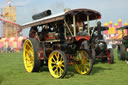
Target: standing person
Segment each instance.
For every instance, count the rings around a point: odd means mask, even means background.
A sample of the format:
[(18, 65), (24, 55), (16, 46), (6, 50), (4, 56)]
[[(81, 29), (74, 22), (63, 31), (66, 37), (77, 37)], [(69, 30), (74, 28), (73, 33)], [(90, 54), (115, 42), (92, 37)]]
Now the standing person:
[(10, 53), (11, 49), (9, 45), (7, 48), (7, 52)]
[(7, 49), (5, 44), (3, 48), (4, 53), (7, 53)]

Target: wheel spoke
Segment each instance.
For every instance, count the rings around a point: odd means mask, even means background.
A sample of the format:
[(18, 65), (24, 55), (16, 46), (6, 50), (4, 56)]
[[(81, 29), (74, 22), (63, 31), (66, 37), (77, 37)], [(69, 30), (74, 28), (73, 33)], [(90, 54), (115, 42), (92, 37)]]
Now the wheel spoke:
[(63, 57), (61, 55), (60, 60), (61, 61), (63, 61)]
[(51, 67), (53, 68), (52, 69), (58, 66), (55, 65)]
[(64, 67), (63, 63), (61, 66), (62, 67)]
[(30, 61), (33, 62), (34, 62), (34, 58), (30, 58)]
[(57, 52), (55, 55), (57, 59), (57, 63), (59, 61), (59, 57)]
[(31, 61), (29, 60), (30, 61), (26, 61), (27, 67), (31, 67), (32, 65)]
[(29, 50), (33, 52), (33, 48), (31, 47), (29, 47)]
[(29, 51), (25, 50), (25, 54), (28, 54), (28, 52)]
[(59, 73), (58, 72), (58, 67), (55, 69), (57, 69), (56, 72), (57, 77)]
[(51, 64), (56, 64), (56, 62), (51, 62)]
[(26, 52), (25, 54), (25, 59), (29, 58), (28, 57), (28, 54)]
[(28, 49), (31, 50), (29, 51), (33, 52), (33, 48), (32, 47)]
[(27, 60), (25, 61), (30, 61), (30, 59), (28, 57), (27, 55), (25, 59)]
[(64, 62), (65, 61), (61, 61), (62, 65)]
[(28, 49), (29, 50), (33, 51), (33, 49), (30, 45), (30, 44), (27, 43), (26, 45)]
[(64, 71), (65, 70), (60, 67), (60, 70), (63, 74)]
[(55, 62), (57, 61), (55, 60), (53, 56), (52, 60)]
[(63, 69), (60, 67), (59, 66), (60, 71), (60, 75), (62, 75), (64, 71), (64, 69)]
[(33, 61), (30, 61), (30, 64), (33, 64)]
[(27, 45), (30, 49), (31, 48), (30, 44), (26, 43), (26, 47)]

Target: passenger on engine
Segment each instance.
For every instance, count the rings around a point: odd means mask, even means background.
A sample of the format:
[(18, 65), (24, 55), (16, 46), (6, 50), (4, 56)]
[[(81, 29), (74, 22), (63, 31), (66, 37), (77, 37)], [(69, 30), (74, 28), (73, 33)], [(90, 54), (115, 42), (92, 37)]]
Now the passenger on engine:
[(29, 32), (29, 37), (31, 38), (35, 38), (36, 34), (38, 31), (37, 26), (33, 26), (33, 28), (32, 26)]

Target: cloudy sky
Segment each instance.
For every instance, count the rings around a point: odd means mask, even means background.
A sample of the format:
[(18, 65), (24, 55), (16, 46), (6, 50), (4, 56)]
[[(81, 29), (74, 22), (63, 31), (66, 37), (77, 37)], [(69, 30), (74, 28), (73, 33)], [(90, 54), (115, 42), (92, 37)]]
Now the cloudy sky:
[[(123, 22), (124, 24), (124, 22), (128, 22), (128, 0), (11, 0), (12, 4), (13, 5), (17, 7), (17, 13), (16, 11), (17, 15), (17, 23), (19, 24), (23, 24), (32, 20), (32, 15), (43, 11), (49, 9), (51, 9), (53, 14), (59, 13), (64, 11), (62, 10), (65, 8), (75, 9), (78, 8), (86, 8), (93, 9), (99, 11), (102, 15), (102, 19), (100, 20), (102, 23), (109, 22), (111, 19), (113, 22), (113, 23), (117, 22), (119, 18), (121, 18)], [(5, 7), (3, 6), (7, 6), (7, 1), (9, 0), (0, 0), (0, 8)], [(28, 29), (24, 30), (23, 30), (22, 34), (28, 36)], [(1, 26), (0, 28), (1, 30)]]

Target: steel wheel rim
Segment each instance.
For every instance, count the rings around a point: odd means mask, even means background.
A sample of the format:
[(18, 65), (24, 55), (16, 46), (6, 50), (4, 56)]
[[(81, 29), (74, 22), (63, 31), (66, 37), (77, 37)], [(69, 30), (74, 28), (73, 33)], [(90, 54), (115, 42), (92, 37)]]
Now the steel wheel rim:
[(89, 55), (87, 54), (88, 53), (82, 50), (81, 51), (77, 51), (77, 56), (75, 57), (79, 57), (80, 64), (75, 63), (75, 68), (78, 73), (83, 74), (87, 74), (89, 72), (91, 64), (90, 66), (90, 64)]
[(27, 39), (24, 44), (23, 53), (24, 65), (27, 72), (32, 72), (32, 71), (34, 67), (33, 68), (34, 64), (34, 52), (33, 47), (31, 41)]
[(49, 57), (48, 65), (49, 69), (50, 72), (53, 77), (58, 78), (59, 78), (63, 75), (64, 71), (64, 60), (62, 55), (58, 52), (52, 52)]

